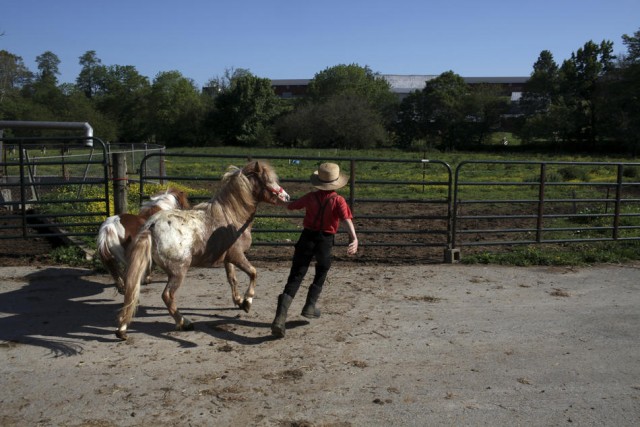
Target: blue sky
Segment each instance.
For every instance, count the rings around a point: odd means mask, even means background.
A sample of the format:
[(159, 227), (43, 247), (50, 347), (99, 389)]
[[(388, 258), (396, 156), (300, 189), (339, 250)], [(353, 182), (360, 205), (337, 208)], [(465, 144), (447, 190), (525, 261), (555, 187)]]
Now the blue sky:
[(104, 65), (133, 65), (141, 74), (153, 79), (159, 72), (177, 70), (200, 86), (231, 68), (245, 68), (258, 76), (272, 79), (311, 78), (317, 73), (334, 65), (355, 63), (383, 74), (438, 74), (450, 70), (464, 77), (501, 76), (529, 76), (541, 50), (550, 50), (558, 65), (587, 42), (613, 41), (615, 54), (627, 51), (621, 41), (622, 34), (632, 34), (640, 29), (640, 0), (540, 0), (533, 2), (511, 0), (459, 1), (351, 0), (334, 1), (245, 0), (223, 1), (208, 0), (164, 1), (111, 0), (106, 2), (67, 0), (3, 0), (0, 18), (0, 49), (22, 57), (27, 68), (37, 72), (35, 58), (47, 50), (54, 53), (61, 59), (59, 82), (74, 82), (80, 70), (77, 58), (93, 49)]

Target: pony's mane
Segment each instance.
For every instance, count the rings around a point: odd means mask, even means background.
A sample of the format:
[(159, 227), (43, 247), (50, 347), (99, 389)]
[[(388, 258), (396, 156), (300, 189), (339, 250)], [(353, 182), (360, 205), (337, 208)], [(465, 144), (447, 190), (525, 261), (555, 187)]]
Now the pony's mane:
[[(243, 225), (245, 221), (255, 213), (257, 203), (253, 195), (253, 187), (251, 181), (242, 173), (242, 169), (231, 165), (223, 176), (221, 182), (221, 187), (219, 190), (208, 203), (208, 208), (214, 211), (218, 211), (226, 216), (228, 220), (232, 221), (238, 226)], [(234, 217), (229, 217), (230, 213)]]
[(274, 169), (269, 165), (271, 164), (261, 161), (254, 161), (249, 163), (243, 168), (243, 172), (248, 175), (252, 173), (256, 173), (257, 175), (256, 169), (260, 169), (261, 180), (266, 183), (278, 183), (279, 179)]

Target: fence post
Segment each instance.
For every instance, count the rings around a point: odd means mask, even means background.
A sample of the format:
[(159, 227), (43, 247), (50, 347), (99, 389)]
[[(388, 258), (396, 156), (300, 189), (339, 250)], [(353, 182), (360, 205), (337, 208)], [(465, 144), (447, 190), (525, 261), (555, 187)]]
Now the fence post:
[(546, 163), (541, 163), (540, 166), (539, 192), (538, 197), (538, 209), (536, 223), (536, 242), (541, 243), (543, 237), (544, 217), (545, 191), (545, 187), (547, 178), (546, 173)]
[(3, 138), (4, 138), (4, 129), (0, 129), (0, 163), (4, 163), (3, 168), (3, 170), (0, 170), (0, 177), (7, 175), (6, 154)]
[(356, 162), (354, 158), (350, 159), (350, 168), (349, 185), (350, 189), (349, 196), (349, 205), (351, 209), (354, 209), (355, 197), (355, 184), (356, 166)]
[(615, 206), (613, 228), (613, 234), (612, 238), (616, 241), (619, 237), (619, 229), (620, 225), (621, 205), (622, 194), (623, 172), (623, 164), (618, 164), (617, 167), (616, 197)]
[(165, 148), (163, 146), (160, 151), (162, 155), (159, 158), (159, 166), (160, 184), (162, 185), (166, 184), (165, 183), (164, 177), (166, 176), (165, 167), (165, 155), (164, 157), (165, 152)]
[(128, 209), (127, 202), (127, 181), (128, 183), (127, 172), (126, 157), (125, 153), (112, 153), (113, 177), (114, 210), (116, 214), (126, 213)]

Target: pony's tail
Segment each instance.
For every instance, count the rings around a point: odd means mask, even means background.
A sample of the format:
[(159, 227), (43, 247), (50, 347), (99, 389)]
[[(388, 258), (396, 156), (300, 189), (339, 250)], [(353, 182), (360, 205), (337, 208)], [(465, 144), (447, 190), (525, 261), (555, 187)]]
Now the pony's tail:
[(97, 240), (97, 251), (99, 256), (103, 262), (114, 261), (124, 263), (125, 261), (125, 255), (124, 250), (121, 244), (121, 239), (124, 238), (122, 226), (120, 225), (119, 216), (113, 216), (106, 219), (99, 229)]
[(121, 242), (124, 238), (124, 230), (120, 222), (119, 216), (113, 216), (108, 218), (101, 226), (98, 233), (97, 242), (97, 252), (98, 256), (115, 281), (116, 287), (119, 293), (124, 293), (124, 286), (122, 266), (125, 264), (125, 258), (124, 249)]
[(126, 330), (134, 315), (138, 304), (141, 283), (151, 265), (152, 259), (151, 252), (152, 242), (151, 233), (148, 229), (144, 229), (136, 238), (131, 247), (129, 254), (129, 260), (125, 275), (125, 289), (124, 304), (118, 316), (118, 329), (116, 335), (123, 340), (127, 338)]

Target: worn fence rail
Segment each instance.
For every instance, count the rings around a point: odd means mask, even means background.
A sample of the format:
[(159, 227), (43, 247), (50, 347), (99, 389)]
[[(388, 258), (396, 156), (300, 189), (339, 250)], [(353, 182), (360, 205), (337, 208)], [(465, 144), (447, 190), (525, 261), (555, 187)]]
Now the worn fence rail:
[[(425, 247), (449, 249), (451, 242), (451, 205), (452, 171), (447, 163), (437, 160), (405, 160), (334, 157), (303, 157), (259, 156), (271, 163), (279, 173), (283, 187), (296, 199), (310, 190), (309, 176), (320, 162), (329, 161), (339, 163), (344, 174), (349, 176), (348, 186), (339, 191), (347, 200), (354, 214), (362, 245), (369, 247)], [(150, 197), (145, 190), (146, 183), (157, 183), (162, 180), (183, 183), (192, 187), (202, 187), (207, 189), (208, 193), (191, 197), (196, 201), (208, 199), (216, 190), (222, 174), (230, 164), (243, 165), (248, 159), (244, 156), (222, 155), (165, 154), (153, 153), (144, 158), (140, 170), (146, 170), (144, 162), (153, 160), (156, 156), (164, 156), (168, 171), (161, 175), (140, 174), (140, 200)], [(287, 211), (281, 207), (261, 206), (253, 230), (255, 246), (292, 246), (300, 228), (302, 213)], [(339, 232), (336, 245), (346, 245), (346, 236)], [(194, 161), (205, 164), (204, 168), (193, 170)]]
[[(340, 157), (305, 157), (259, 156), (274, 166), (281, 178), (282, 185), (295, 199), (310, 190), (309, 175), (323, 161), (337, 162), (349, 177), (349, 184), (339, 191), (351, 206), (363, 251), (377, 250), (375, 258), (396, 257), (402, 250), (410, 257), (433, 257), (444, 251), (445, 261), (455, 261), (465, 247), (522, 245), (529, 244), (640, 240), (640, 163), (513, 161), (461, 161), (454, 170), (444, 161), (423, 159), (407, 160)], [(67, 156), (57, 160), (35, 158), (36, 142), (23, 139), (5, 142), (5, 155), (0, 164), (2, 195), (0, 209), (4, 212), (0, 238), (21, 238), (33, 236), (30, 230), (47, 227), (37, 224), (47, 221), (58, 225), (71, 235), (96, 235), (99, 224), (109, 213), (109, 152), (99, 140), (93, 147), (102, 154), (76, 159)], [(217, 190), (222, 176), (230, 165), (242, 166), (249, 159), (244, 155), (213, 155), (166, 153), (159, 151), (147, 153), (132, 169), (131, 183), (137, 181), (140, 200), (144, 201), (156, 188), (149, 185), (179, 183), (194, 190), (190, 195), (193, 203), (208, 200)], [(293, 245), (300, 229), (302, 213), (263, 204), (259, 210), (254, 227), (254, 245), (274, 248)], [(62, 215), (43, 213), (41, 208), (48, 204), (58, 204), (69, 207)], [(46, 179), (46, 169), (72, 168), (81, 171)], [(70, 218), (88, 215), (72, 209), (78, 204), (98, 206), (84, 221)], [(66, 187), (68, 197), (47, 198), (45, 188)], [(84, 167), (101, 169), (99, 176), (83, 176)], [(59, 151), (72, 142), (63, 140), (49, 146)], [(347, 245), (346, 233), (338, 233), (336, 245)], [(88, 185), (100, 187), (99, 196), (87, 194)]]
[[(55, 237), (94, 236), (99, 226), (109, 212), (110, 206), (109, 196), (108, 163), (105, 144), (98, 138), (75, 137), (65, 138), (4, 138), (0, 139), (0, 239), (11, 239), (37, 237)], [(92, 146), (86, 144), (87, 138), (93, 142)]]
[(457, 167), (455, 173), (454, 204), (452, 247), (578, 242), (640, 240), (640, 163), (568, 162), (540, 161), (463, 161)]

